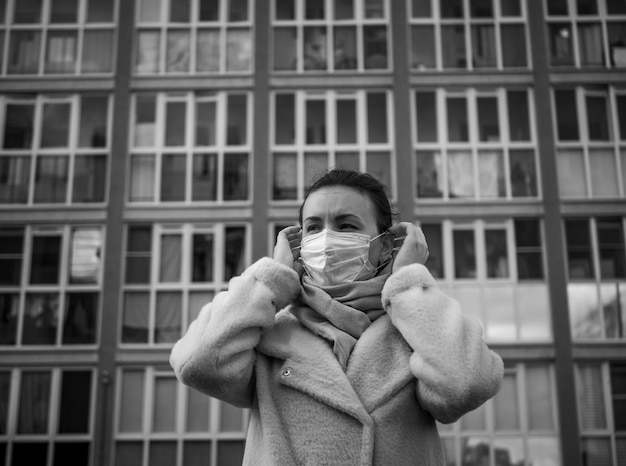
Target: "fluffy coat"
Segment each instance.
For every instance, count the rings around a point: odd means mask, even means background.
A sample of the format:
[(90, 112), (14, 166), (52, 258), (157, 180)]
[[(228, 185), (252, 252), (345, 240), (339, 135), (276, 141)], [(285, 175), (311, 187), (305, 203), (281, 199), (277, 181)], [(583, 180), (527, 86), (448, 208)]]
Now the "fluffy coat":
[(229, 290), (216, 295), (213, 301), (204, 307), (183, 338), (174, 345), (170, 360), (178, 378), (184, 383), (211, 396), (240, 407), (252, 408), (243, 463), (247, 465), (444, 465), (443, 453), (435, 422), (449, 423), (481, 405), (498, 391), (503, 373), (502, 359), (485, 345), (479, 323), (461, 312), (458, 302), (442, 293), (426, 268), (419, 264), (406, 265), (391, 275), (383, 288), (382, 299), (386, 314), (374, 321), (360, 337), (353, 349), (344, 372), (328, 342), (303, 327), (289, 309), (300, 293), (299, 278), (295, 271), (270, 258), (262, 258), (229, 283)]

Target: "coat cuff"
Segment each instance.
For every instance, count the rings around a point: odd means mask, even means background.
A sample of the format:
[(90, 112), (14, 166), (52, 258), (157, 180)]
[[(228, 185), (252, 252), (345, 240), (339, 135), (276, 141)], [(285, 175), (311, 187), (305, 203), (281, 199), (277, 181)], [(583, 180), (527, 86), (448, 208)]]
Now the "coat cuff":
[(425, 266), (421, 264), (411, 264), (400, 268), (399, 270), (391, 274), (384, 286), (382, 292), (382, 301), (386, 308), (392, 297), (398, 294), (416, 287), (438, 287), (437, 283)]
[(261, 282), (273, 292), (275, 305), (278, 310), (282, 309), (292, 302), (297, 297), (300, 292), (300, 280), (297, 272), (293, 269), (269, 257), (263, 257), (246, 269), (241, 276), (251, 275), (257, 280)]

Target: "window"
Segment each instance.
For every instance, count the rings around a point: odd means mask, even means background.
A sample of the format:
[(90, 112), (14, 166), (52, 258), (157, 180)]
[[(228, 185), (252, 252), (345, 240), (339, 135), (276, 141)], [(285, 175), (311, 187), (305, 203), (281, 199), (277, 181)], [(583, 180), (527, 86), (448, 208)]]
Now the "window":
[(497, 395), (476, 410), (465, 415), (453, 424), (437, 424), (442, 439), (447, 465), (497, 465), (538, 464), (556, 466), (561, 465), (557, 413), (556, 387), (552, 366), (538, 363), (527, 363), (506, 366), (501, 388)]
[(2, 8), (7, 7), (7, 11), (11, 13), (5, 26), (4, 11), (0, 23), (0, 45), (3, 39), (7, 42), (6, 55), (0, 54), (1, 74), (18, 75), (86, 75), (112, 73), (115, 47), (115, 21), (117, 17), (115, 0), (39, 0), (33, 1), (7, 0), (2, 3)]
[(610, 340), (626, 338), (625, 328), (626, 322), (626, 311), (623, 304), (626, 297), (626, 249), (624, 235), (624, 219), (620, 217), (598, 217), (596, 218), (566, 218), (565, 223), (565, 234), (569, 274), (568, 297), (572, 336), (577, 340)]
[(472, 0), (468, 2), (444, 0), (412, 0), (409, 4), (410, 12), (411, 68), (416, 71), (431, 70), (469, 70), (521, 68), (527, 68), (529, 63), (524, 2), (520, 0)]
[(277, 201), (302, 201), (313, 179), (322, 172), (332, 167), (358, 170), (367, 172), (379, 179), (387, 188), (390, 196), (394, 197), (394, 187), (392, 177), (392, 115), (390, 95), (384, 91), (308, 92), (302, 91), (294, 93), (281, 92), (274, 94), (273, 116), (272, 167), (272, 200)]
[(252, 69), (253, 46), (252, 37), (253, 0), (227, 1), (223, 0), (138, 0), (136, 18), (135, 73), (140, 74), (190, 74), (249, 73)]
[(424, 220), (420, 225), (423, 230), (429, 245), (429, 257), (426, 265), (436, 278), (445, 292), (459, 301), (466, 313), (474, 315), (483, 325), (488, 342), (513, 342), (550, 341), (552, 337), (550, 308), (548, 290), (544, 272), (543, 241), (540, 221), (531, 217), (521, 219), (496, 221), (490, 220), (429, 222)]
[(134, 119), (132, 131), (128, 199), (132, 203), (185, 203), (239, 201), (248, 201), (250, 197), (251, 169), (251, 100), (246, 93), (198, 93), (169, 94), (139, 93), (134, 96)]
[(560, 66), (626, 68), (626, 10), (621, 2), (610, 0), (547, 0), (549, 47), (551, 65), (556, 67)]
[(123, 314), (121, 332), (121, 343), (126, 344), (155, 345), (171, 345), (177, 341), (205, 304), (211, 301), (216, 293), (227, 287), (227, 280), (242, 273), (249, 262), (249, 252), (247, 227), (243, 225), (151, 225), (131, 224), (127, 229), (123, 299)]
[(103, 232), (100, 226), (48, 227), (29, 226), (25, 227), (0, 227), (0, 311), (3, 317), (0, 327), (0, 347), (30, 347), (37, 346), (68, 347), (96, 344), (96, 334), (99, 320), (102, 262)]
[[(0, 123), (3, 129), (0, 153), (0, 204), (84, 204), (103, 203), (105, 199), (110, 144), (109, 131), (110, 105), (108, 96), (96, 94), (67, 96), (41, 96), (35, 97), (11, 95), (0, 99)], [(73, 121), (79, 122), (77, 132), (72, 129)]]
[(626, 417), (626, 392), (624, 388), (626, 384), (626, 367), (623, 363), (611, 362), (602, 364), (587, 362), (579, 362), (575, 367), (576, 383), (582, 450), (588, 464), (622, 465), (626, 460), (626, 426), (623, 421)]
[(2, 439), (2, 452), (8, 464), (90, 464), (92, 456), (95, 386), (93, 369), (77, 368), (42, 369), (38, 368), (4, 370), (0, 371), (0, 435)]
[(312, 0), (272, 0), (273, 10), (273, 71), (294, 71), (303, 72), (328, 71), (333, 72), (383, 70), (390, 68), (389, 30), (388, 0), (341, 0), (330, 3)]
[(246, 411), (211, 398), (178, 382), (170, 367), (124, 368), (119, 371), (116, 406), (114, 464), (165, 464), (175, 466), (223, 465), (230, 466), (238, 465), (242, 463), (248, 415)]
[(413, 93), (413, 107), (416, 193), (420, 200), (443, 200), (460, 199), (485, 200), (523, 198), (535, 198), (539, 196), (539, 189), (536, 154), (536, 145), (531, 129), (532, 101), (527, 90), (509, 89), (498, 89), (489, 92), (469, 89), (464, 92), (456, 92), (441, 89), (433, 91), (418, 90)]
[(622, 129), (626, 123), (626, 101), (624, 91), (613, 88), (589, 86), (585, 88), (558, 88), (554, 89), (555, 124), (557, 138), (557, 166), (561, 198), (620, 198), (626, 196), (626, 135)]

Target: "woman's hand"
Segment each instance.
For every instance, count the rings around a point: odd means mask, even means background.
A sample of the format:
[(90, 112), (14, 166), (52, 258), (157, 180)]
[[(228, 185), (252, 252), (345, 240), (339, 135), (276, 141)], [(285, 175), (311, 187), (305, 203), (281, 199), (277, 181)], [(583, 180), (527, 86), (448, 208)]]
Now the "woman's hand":
[(404, 266), (414, 263), (424, 264), (428, 257), (428, 247), (425, 236), (421, 228), (416, 226), (412, 223), (408, 222), (401, 222), (387, 230), (393, 234), (396, 239), (396, 248), (400, 242), (399, 249), (395, 255), (392, 272), (395, 272)]
[(301, 227), (296, 225), (285, 228), (279, 232), (273, 254), (273, 259), (295, 270), (301, 276), (303, 272), (303, 269), (298, 260), (300, 253), (300, 249), (302, 234)]

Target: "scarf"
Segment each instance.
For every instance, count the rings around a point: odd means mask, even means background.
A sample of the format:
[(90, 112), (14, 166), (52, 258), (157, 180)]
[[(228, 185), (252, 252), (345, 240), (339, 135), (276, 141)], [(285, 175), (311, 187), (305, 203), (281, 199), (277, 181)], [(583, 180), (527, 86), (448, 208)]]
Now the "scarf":
[(309, 330), (332, 344), (333, 352), (345, 371), (352, 350), (358, 339), (374, 320), (385, 313), (381, 299), (381, 292), (389, 274), (380, 275), (368, 280), (332, 285), (319, 285), (315, 283), (306, 274), (302, 276), (301, 291), (299, 302), (291, 306), (290, 312)]

